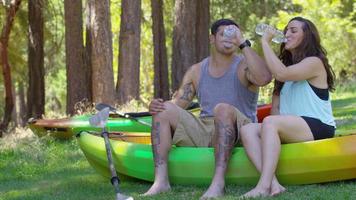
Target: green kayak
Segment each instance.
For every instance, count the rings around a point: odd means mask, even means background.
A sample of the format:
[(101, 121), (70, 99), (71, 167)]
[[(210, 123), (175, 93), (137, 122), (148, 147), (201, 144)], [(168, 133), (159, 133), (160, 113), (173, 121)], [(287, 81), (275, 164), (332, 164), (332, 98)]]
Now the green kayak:
[[(74, 134), (83, 131), (100, 131), (100, 129), (92, 126), (89, 123), (89, 118), (93, 115), (80, 115), (69, 118), (57, 119), (35, 119), (29, 120), (28, 125), (35, 134), (39, 136), (49, 135), (56, 138), (61, 139), (68, 139), (72, 138)], [(134, 120), (128, 119), (120, 116), (116, 114), (111, 114), (108, 120), (107, 127), (108, 131), (136, 132), (150, 132), (150, 127)], [(262, 121), (262, 119), (270, 113), (271, 105), (269, 104), (258, 106), (257, 113), (258, 121)], [(150, 124), (152, 120), (152, 116), (147, 112), (141, 113), (125, 113), (149, 124)], [(190, 108), (189, 111), (197, 115), (200, 113), (200, 109), (195, 106)]]
[[(82, 131), (100, 131), (100, 129), (89, 124), (89, 118), (93, 115), (80, 115), (69, 118), (57, 119), (43, 119), (33, 120), (29, 121), (28, 125), (33, 132), (40, 137), (45, 135), (49, 135), (55, 138), (62, 139), (68, 139), (72, 138), (75, 133)], [(108, 119), (107, 126), (108, 131), (143, 132), (150, 132), (150, 127), (129, 119), (123, 118), (116, 115), (110, 115), (110, 118)], [(151, 123), (151, 116), (143, 116), (138, 118), (148, 123)]]
[[(356, 179), (356, 132), (353, 134), (341, 134), (329, 139), (282, 145), (280, 158), (276, 174), (282, 184), (306, 184), (327, 182), (339, 180)], [(152, 150), (149, 133), (121, 133), (112, 133), (110, 141), (112, 148), (113, 158), (117, 172), (132, 177), (148, 181), (154, 181), (154, 167)], [(173, 147), (169, 156), (169, 178), (172, 183), (205, 185), (210, 183), (214, 172), (214, 148), (208, 148), (178, 147)], [(110, 172), (108, 168), (105, 146), (103, 138), (98, 135), (82, 132), (77, 135), (78, 142), (87, 159), (93, 168), (102, 175), (106, 177), (110, 177)], [(233, 151), (232, 156), (226, 176), (226, 181), (230, 183), (241, 184), (249, 184), (253, 185), (257, 182), (259, 175), (252, 164), (247, 157), (243, 147), (236, 147)]]

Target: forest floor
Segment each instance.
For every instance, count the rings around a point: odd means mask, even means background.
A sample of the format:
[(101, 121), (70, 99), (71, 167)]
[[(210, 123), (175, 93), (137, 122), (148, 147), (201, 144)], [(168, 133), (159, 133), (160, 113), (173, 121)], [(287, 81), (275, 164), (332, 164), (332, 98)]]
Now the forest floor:
[[(71, 199), (76, 200), (101, 200), (115, 199), (114, 190), (108, 180), (102, 177), (88, 164), (75, 139), (65, 141), (57, 140), (47, 137), (37, 138), (29, 129), (18, 128), (0, 139), (0, 200), (67, 200)], [(287, 191), (272, 199), (356, 199), (356, 180), (348, 180), (329, 183), (297, 186), (287, 186)], [(152, 197), (142, 197), (138, 195), (144, 193), (152, 183), (126, 177), (123, 177), (120, 187), (122, 192), (132, 196), (136, 199), (198, 199), (204, 192), (208, 186), (194, 186), (172, 185), (172, 191)], [(337, 132), (342, 132), (356, 130), (356, 88), (355, 84), (350, 84), (345, 87), (338, 87), (337, 91), (332, 94), (334, 113), (338, 127)], [(219, 199), (235, 199), (249, 190), (251, 186), (226, 185), (226, 196)]]

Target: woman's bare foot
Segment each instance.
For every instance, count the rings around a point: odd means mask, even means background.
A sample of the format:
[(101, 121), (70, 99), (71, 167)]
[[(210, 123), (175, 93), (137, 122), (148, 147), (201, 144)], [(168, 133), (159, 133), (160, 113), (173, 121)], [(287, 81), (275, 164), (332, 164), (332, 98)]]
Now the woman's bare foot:
[(272, 196), (276, 196), (280, 194), (281, 193), (285, 192), (286, 188), (281, 185), (276, 181), (273, 181), (271, 187), (270, 195)]
[(164, 192), (169, 191), (171, 188), (169, 183), (154, 183), (148, 191), (141, 196), (150, 196), (158, 194)]
[(241, 196), (243, 199), (246, 198), (250, 198), (265, 197), (270, 196), (270, 192), (269, 189), (266, 189), (258, 188), (257, 187), (253, 189)]

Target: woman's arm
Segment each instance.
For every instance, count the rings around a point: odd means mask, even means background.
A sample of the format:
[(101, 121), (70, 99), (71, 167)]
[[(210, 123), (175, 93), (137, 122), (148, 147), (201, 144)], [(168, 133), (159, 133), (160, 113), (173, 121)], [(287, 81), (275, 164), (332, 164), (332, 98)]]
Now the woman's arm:
[(272, 102), (271, 115), (279, 115), (279, 107), (280, 99), (279, 95), (275, 95), (275, 93), (272, 97)]
[(323, 63), (319, 58), (315, 57), (308, 57), (304, 58), (301, 62), (291, 65), (287, 67), (282, 63), (273, 51), (273, 50), (270, 46), (270, 42), (273, 36), (273, 32), (267, 31), (262, 38), (262, 47), (267, 65), (273, 76), (278, 80), (283, 82), (286, 81), (291, 81), (308, 80), (317, 76), (321, 74), (324, 69)]
[[(244, 59), (242, 60), (242, 64), (244, 76), (242, 78), (246, 79), (246, 82), (249, 82), (256, 86), (262, 86), (266, 85), (271, 81), (272, 77), (267, 67), (265, 60), (254, 51), (251, 47), (247, 46), (245, 46), (242, 50), (242, 55), (243, 53)], [(244, 38), (242, 33), (239, 28), (237, 28), (236, 37), (238, 46), (239, 45), (247, 40)]]

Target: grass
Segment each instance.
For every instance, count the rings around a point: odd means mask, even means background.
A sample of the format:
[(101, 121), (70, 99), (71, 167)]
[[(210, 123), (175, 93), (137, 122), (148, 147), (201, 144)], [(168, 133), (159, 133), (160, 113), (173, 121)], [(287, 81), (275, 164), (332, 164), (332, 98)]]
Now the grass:
[(337, 88), (336, 92), (332, 93), (332, 97), (333, 113), (336, 120), (337, 126), (337, 133), (343, 132), (349, 130), (356, 130), (356, 82), (355, 80), (348, 84), (350, 85), (346, 87), (339, 86), (341, 87)]
[[(56, 140), (48, 137), (37, 138), (29, 129), (17, 129), (0, 140), (0, 200), (67, 200), (71, 199), (79, 200), (83, 199), (87, 200), (114, 199), (114, 190), (108, 180), (102, 177), (95, 172), (88, 163), (78, 146), (75, 139), (67, 141)], [(356, 199), (356, 180), (350, 180), (321, 184), (317, 184), (298, 186), (287, 186), (288, 191), (272, 199)], [(198, 199), (203, 193), (208, 186), (193, 186), (173, 185), (172, 191), (152, 197), (142, 197), (138, 195), (143, 193), (150, 187), (151, 183), (125, 177), (122, 177), (122, 181), (120, 187), (123, 193), (131, 195), (136, 199), (152, 199), (156, 200), (169, 199)], [(349, 131), (356, 128), (356, 88), (355, 84), (350, 84), (351, 86), (344, 88), (339, 88), (336, 93), (332, 95), (333, 99), (334, 114), (338, 125), (338, 132)], [(245, 186), (227, 185), (226, 190), (226, 196), (219, 199), (235, 199), (240, 195), (251, 189), (251, 186)]]

